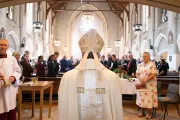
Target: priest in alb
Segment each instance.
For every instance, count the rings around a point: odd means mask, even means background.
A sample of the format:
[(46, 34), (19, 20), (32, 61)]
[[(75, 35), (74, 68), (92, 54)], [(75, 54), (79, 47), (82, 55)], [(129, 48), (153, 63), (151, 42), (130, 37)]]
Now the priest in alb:
[[(81, 50), (84, 56), (80, 63), (75, 69), (68, 72), (63, 76), (61, 82), (58, 94), (59, 99), (58, 102), (58, 120), (123, 120), (122, 99), (121, 87), (119, 77), (114, 73), (104, 67), (100, 62), (98, 58), (97, 53), (101, 53), (100, 52), (104, 45), (103, 41), (99, 34), (95, 30), (91, 30), (87, 33), (80, 39), (79, 44)], [(90, 52), (93, 54), (93, 57), (87, 57)]]
[(16, 100), (17, 88), (19, 81), (19, 79), (21, 75), (21, 70), (15, 58), (11, 55), (7, 55), (6, 52), (8, 48), (8, 42), (7, 40), (3, 38), (4, 39), (0, 39), (0, 120), (16, 120), (16, 109), (15, 111), (16, 104)]

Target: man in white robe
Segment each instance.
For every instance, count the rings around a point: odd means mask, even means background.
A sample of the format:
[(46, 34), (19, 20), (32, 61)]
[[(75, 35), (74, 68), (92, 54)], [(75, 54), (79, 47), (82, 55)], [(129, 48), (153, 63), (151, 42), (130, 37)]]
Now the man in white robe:
[(19, 81), (19, 79), (21, 75), (21, 70), (16, 60), (13, 56), (5, 54), (8, 48), (8, 41), (5, 39), (0, 39), (0, 120), (16, 120), (16, 109), (15, 111), (16, 104), (16, 100), (17, 88)]
[[(58, 102), (58, 120), (123, 120), (122, 99), (121, 87), (119, 77), (114, 73), (104, 67), (100, 62), (96, 54), (99, 53), (103, 47), (104, 43), (102, 39), (95, 30), (91, 30), (87, 33), (80, 39), (79, 44), (81, 50), (84, 55), (83, 59), (80, 63), (75, 69), (68, 72), (62, 77), (59, 89), (58, 96), (59, 97)], [(94, 59), (86, 59), (90, 51), (92, 52)]]

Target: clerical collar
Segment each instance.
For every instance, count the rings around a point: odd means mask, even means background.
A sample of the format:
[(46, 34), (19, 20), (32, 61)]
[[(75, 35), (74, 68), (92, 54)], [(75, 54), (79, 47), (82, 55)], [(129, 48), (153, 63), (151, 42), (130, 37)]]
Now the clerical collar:
[(0, 54), (0, 59), (3, 58), (7, 58), (7, 54), (2, 55), (4, 54)]

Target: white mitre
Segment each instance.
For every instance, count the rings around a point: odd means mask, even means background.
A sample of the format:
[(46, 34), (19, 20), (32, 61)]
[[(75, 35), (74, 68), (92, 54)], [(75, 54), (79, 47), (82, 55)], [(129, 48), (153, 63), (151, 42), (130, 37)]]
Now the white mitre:
[(81, 52), (87, 53), (86, 52), (100, 53), (100, 52), (102, 49), (104, 45), (104, 42), (102, 38), (97, 32), (96, 30), (92, 29), (90, 30), (81, 37), (79, 41), (79, 46), (81, 50)]
[[(96, 31), (97, 30), (92, 29), (90, 30), (82, 36), (80, 40), (79, 41), (79, 46), (81, 50), (82, 54), (83, 52), (84, 54), (83, 58), (80, 63), (76, 68), (82, 69), (86, 68), (91, 69), (99, 69), (104, 68), (100, 62), (98, 57), (97, 54), (98, 52), (99, 54), (102, 49), (104, 45), (104, 42), (102, 38)], [(87, 57), (90, 51), (91, 53), (92, 51), (94, 58), (94, 60), (88, 60), (89, 61), (87, 64), (86, 60), (87, 61)], [(91, 63), (89, 62), (91, 61)]]

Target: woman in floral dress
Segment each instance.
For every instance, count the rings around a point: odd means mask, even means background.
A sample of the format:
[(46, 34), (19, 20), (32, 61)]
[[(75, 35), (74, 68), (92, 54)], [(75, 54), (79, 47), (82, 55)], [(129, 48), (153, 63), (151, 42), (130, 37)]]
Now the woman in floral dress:
[(145, 118), (148, 119), (150, 119), (152, 114), (152, 109), (153, 107), (157, 108), (158, 106), (157, 93), (157, 89), (156, 72), (156, 68), (155, 63), (150, 61), (150, 56), (149, 52), (144, 52), (143, 57), (143, 63), (139, 64), (137, 69), (136, 74), (137, 77), (140, 81), (140, 86), (144, 86), (145, 85), (147, 89), (146, 91), (141, 91), (137, 92), (137, 97), (136, 104), (141, 108), (138, 116), (141, 117), (143, 116), (143, 108), (147, 109), (147, 114)]

